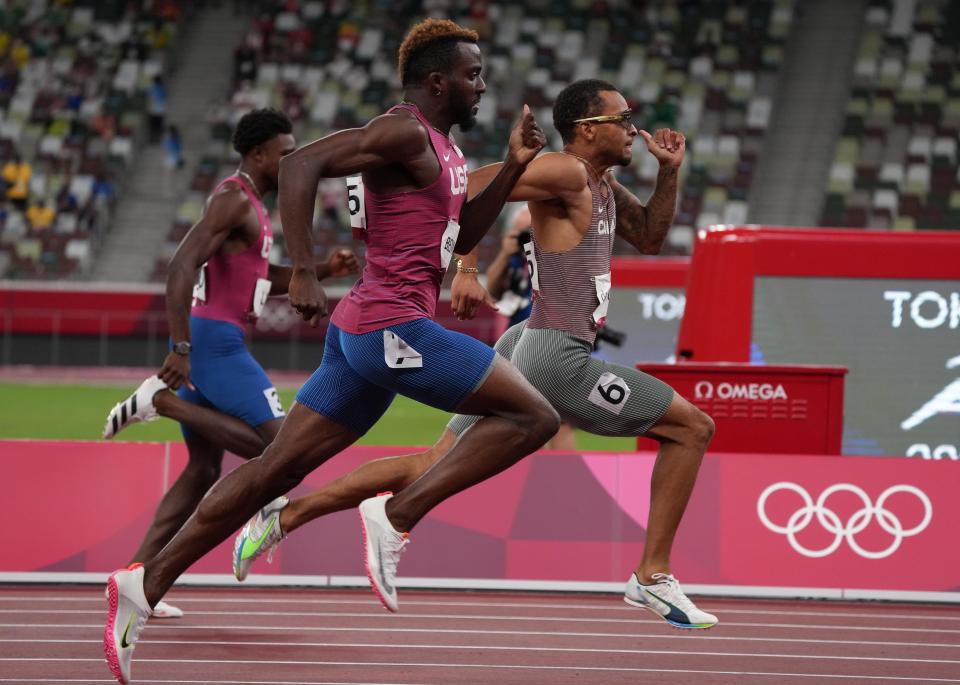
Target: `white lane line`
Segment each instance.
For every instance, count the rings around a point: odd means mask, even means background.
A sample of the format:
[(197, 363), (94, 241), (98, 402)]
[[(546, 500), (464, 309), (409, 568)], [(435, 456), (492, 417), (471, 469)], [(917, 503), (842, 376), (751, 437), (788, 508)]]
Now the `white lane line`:
[[(258, 660), (184, 660), (138, 659), (137, 663), (179, 664), (276, 665), (290, 665), (320, 667), (327, 666), (342, 666), (404, 668), (479, 669), (514, 670), (571, 671), (669, 674), (722, 675), (789, 677), (803, 677), (819, 679), (851, 679), (895, 681), (960, 683), (960, 679), (946, 678), (927, 678), (903, 676), (877, 676), (850, 674), (827, 674), (751, 671), (736, 671), (626, 667), (580, 666), (481, 664), (415, 663), (400, 662), (296, 661)], [(58, 658), (57, 662), (102, 662), (103, 658)], [(0, 658), (0, 661), (39, 662), (49, 662), (48, 658)], [(152, 682), (142, 680), (138, 678), (138, 682)]]
[[(473, 650), (491, 652), (507, 652), (597, 654), (648, 656), (758, 658), (840, 661), (865, 661), (928, 664), (960, 664), (960, 659), (924, 659), (900, 657), (880, 657), (853, 655), (791, 654), (745, 652), (694, 651), (686, 650), (614, 649), (574, 647), (470, 645), (359, 643), (262, 641), (203, 640), (150, 640), (151, 645), (227, 646), (339, 648), (419, 650)], [(52, 643), (102, 643), (102, 640), (49, 640)], [(49, 641), (39, 638), (33, 643), (44, 643)]]
[[(634, 608), (637, 618), (630, 619), (581, 617), (545, 616), (430, 614), (387, 614), (382, 611), (360, 612), (295, 612), (291, 611), (277, 612), (249, 611), (242, 612), (220, 611), (191, 611), (190, 616), (227, 616), (236, 617), (240, 612), (244, 617), (345, 618), (384, 619), (394, 621), (405, 619), (413, 620), (490, 621), (628, 624), (632, 625), (648, 623), (662, 625), (662, 621), (646, 617), (646, 613)], [(727, 628), (736, 627), (796, 629), (881, 631), (930, 634), (930, 627), (920, 628), (887, 627), (868, 625), (838, 625), (791, 623), (768, 623), (723, 621), (719, 624)], [(103, 615), (103, 611), (87, 610), (0, 610), (0, 614), (35, 615), (63, 614), (68, 615)], [(941, 628), (934, 631), (941, 634), (960, 634), (960, 629)]]
[[(635, 640), (682, 640), (750, 642), (768, 643), (845, 645), (875, 647), (934, 648), (960, 649), (960, 643), (899, 642), (867, 640), (825, 640), (821, 638), (786, 638), (712, 635), (702, 630), (692, 631), (666, 630), (662, 633), (635, 633), (548, 631), (472, 630), (462, 629), (400, 628), (354, 628), (339, 626), (313, 626), (309, 627), (232, 625), (195, 625), (166, 623), (150, 623), (151, 631), (181, 632), (193, 630), (208, 631), (264, 632), (269, 631), (290, 632), (369, 633), (383, 634), (433, 634), (437, 633), (467, 635), (494, 635), (516, 637), (597, 638), (615, 638)], [(0, 628), (41, 629), (49, 632), (51, 628), (102, 630), (102, 624), (0, 624)], [(0, 638), (0, 642), (36, 642), (35, 638)]]
[[(617, 612), (629, 612), (635, 610), (616, 601), (617, 597), (608, 604), (601, 604), (518, 602), (483, 602), (424, 600), (405, 600), (405, 607), (433, 606), (454, 607), (545, 609), (560, 609), (581, 611), (607, 610)], [(924, 615), (916, 613), (890, 613), (749, 609), (742, 609), (722, 607), (716, 611), (731, 614), (861, 618), (873, 619), (882, 618), (929, 621), (930, 620), (960, 622), (960, 612), (955, 612), (951, 615)], [(200, 597), (189, 595), (178, 596), (175, 592), (168, 597), (173, 603), (187, 605), (208, 602), (218, 604), (241, 604), (344, 605), (369, 605), (371, 600), (363, 599), (275, 598), (250, 598)], [(102, 594), (98, 591), (92, 591), (90, 596), (46, 596), (40, 597), (0, 595), (0, 606), (4, 600), (43, 602), (87, 602), (103, 604)], [(936, 608), (931, 605), (922, 607), (921, 611)], [(228, 588), (224, 592), (235, 591)], [(796, 602), (807, 601), (801, 599)]]

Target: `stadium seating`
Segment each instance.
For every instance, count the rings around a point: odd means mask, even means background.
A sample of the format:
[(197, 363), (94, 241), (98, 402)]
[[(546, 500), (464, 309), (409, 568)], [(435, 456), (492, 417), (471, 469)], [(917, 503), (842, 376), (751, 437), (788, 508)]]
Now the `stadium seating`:
[(960, 35), (960, 5), (948, 0), (871, 0), (865, 22), (864, 34), (853, 76), (852, 96), (848, 103), (843, 133), (838, 142), (826, 189), (820, 225), (910, 230), (915, 228), (948, 229), (960, 227), (960, 169), (957, 158), (957, 137), (960, 130), (960, 53), (957, 42)]
[[(486, 60), (485, 77), (488, 87), (478, 117), (478, 126), (457, 138), (473, 167), (501, 159), (510, 127), (524, 102), (530, 105), (545, 128), (551, 130), (551, 103), (569, 81), (590, 76), (607, 79), (622, 89), (637, 114), (637, 125), (650, 129), (668, 125), (684, 132), (689, 142), (676, 224), (663, 254), (689, 254), (695, 228), (711, 223), (742, 223), (746, 218), (753, 170), (770, 117), (784, 45), (793, 17), (793, 0), (740, 0), (724, 3), (657, 2), (601, 3), (571, 0), (518, 4), (502, 2), (461, 4), (435, 0), (423, 8), (440, 16), (447, 16), (479, 30)], [(232, 99), (214, 114), (212, 151), (203, 164), (229, 169), (229, 128), (249, 108), (268, 105), (284, 109), (295, 120), (300, 141), (317, 138), (333, 129), (361, 124), (401, 97), (394, 61), (404, 30), (417, 18), (418, 2), (390, 2), (390, 12), (309, 2), (293, 6), (284, 2), (257, 18), (235, 55), (236, 90)], [(345, 214), (345, 189), (340, 184), (321, 194), (319, 215), (330, 230), (317, 233), (321, 246), (351, 243)], [(632, 166), (620, 172), (620, 177), (644, 202), (654, 187), (658, 163), (638, 147)], [(482, 263), (488, 263), (499, 247), (499, 237), (492, 231), (480, 245)], [(168, 239), (173, 247), (184, 229), (178, 222)], [(160, 279), (166, 270), (160, 258), (154, 276)], [(562, 143), (554, 133), (550, 145), (558, 149)], [(631, 254), (632, 248), (618, 243), (618, 249)]]
[[(164, 72), (166, 51), (176, 33), (178, 4), (169, 0), (149, 3), (104, 3), (79, 0), (73, 3), (6, 2), (0, 14), (0, 167), (5, 170), (2, 188), (4, 203), (0, 216), (0, 278), (61, 278), (86, 274), (109, 223), (124, 172), (133, 162), (144, 131), (144, 91), (154, 75)], [(26, 194), (13, 189), (19, 177), (26, 179)], [(24, 222), (28, 215), (42, 222)], [(45, 208), (55, 211), (51, 221)]]

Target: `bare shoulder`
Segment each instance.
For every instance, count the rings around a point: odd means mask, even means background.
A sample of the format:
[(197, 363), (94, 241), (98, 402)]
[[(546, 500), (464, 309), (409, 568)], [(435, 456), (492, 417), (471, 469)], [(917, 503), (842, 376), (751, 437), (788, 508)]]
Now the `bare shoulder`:
[(550, 185), (560, 193), (575, 193), (584, 190), (588, 185), (587, 171), (583, 164), (574, 156), (561, 152), (548, 152), (537, 157), (528, 168), (536, 169), (536, 173), (549, 180)]
[(244, 220), (253, 207), (247, 194), (238, 182), (229, 181), (221, 185), (208, 199), (204, 219), (209, 223), (213, 224), (213, 228), (231, 229)]
[(377, 148), (390, 148), (396, 153), (403, 155), (415, 155), (427, 149), (429, 145), (429, 135), (424, 126), (417, 117), (406, 111), (401, 110), (396, 112), (383, 114), (371, 120), (364, 128), (366, 143)]

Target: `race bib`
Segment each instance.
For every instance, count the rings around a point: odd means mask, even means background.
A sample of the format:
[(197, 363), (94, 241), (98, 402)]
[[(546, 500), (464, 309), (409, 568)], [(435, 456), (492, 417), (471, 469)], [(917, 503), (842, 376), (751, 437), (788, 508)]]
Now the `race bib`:
[(598, 307), (593, 311), (593, 320), (597, 326), (602, 326), (605, 320), (607, 314), (609, 303), (611, 284), (611, 274), (606, 274), (593, 277), (595, 284), (596, 292), (599, 303)]
[(202, 303), (206, 303), (207, 264), (205, 262), (199, 269), (197, 278), (193, 288), (193, 304)]
[(362, 176), (359, 175), (346, 178), (348, 204), (348, 208), (353, 236), (356, 239), (365, 240), (367, 227), (364, 200), (364, 189)]
[(604, 372), (595, 384), (588, 399), (592, 403), (616, 415), (620, 414), (630, 395), (630, 388), (623, 379), (610, 372)]
[(421, 368), (423, 365), (423, 360), (421, 354), (414, 349), (398, 336), (389, 330), (384, 330), (384, 355), (385, 361), (388, 367), (397, 369), (404, 368)]
[(274, 386), (263, 390), (263, 393), (273, 416), (276, 418), (286, 416), (278, 393)]
[(453, 219), (449, 219), (441, 240), (441, 250), (440, 257), (441, 269), (446, 270), (448, 267), (453, 256), (460, 229), (459, 223)]
[(539, 294), (539, 277), (535, 253), (534, 244), (531, 240), (522, 245), (528, 268), (531, 287), (534, 294)]
[(267, 279), (257, 278), (252, 305), (252, 313), (254, 317), (258, 317), (262, 314), (264, 307), (272, 286), (272, 282)]

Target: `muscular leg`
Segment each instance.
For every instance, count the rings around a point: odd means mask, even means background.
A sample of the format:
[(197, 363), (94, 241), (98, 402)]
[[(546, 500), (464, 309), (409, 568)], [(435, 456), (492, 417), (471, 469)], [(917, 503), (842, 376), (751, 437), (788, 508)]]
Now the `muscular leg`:
[(506, 469), (541, 446), (556, 433), (559, 425), (559, 415), (509, 361), (497, 355), (492, 371), (479, 390), (457, 407), (457, 413), (484, 416), (456, 444), (453, 449), (435, 463), (418, 479), (386, 503), (386, 515), (397, 531), (408, 531), (434, 507), (447, 498)]
[(310, 472), (357, 440), (358, 436), (349, 429), (299, 404), (295, 404), (274, 440), (259, 457), (250, 460), (222, 478), (204, 497), (194, 513), (171, 541), (153, 558), (145, 561), (144, 590), (147, 601), (152, 606), (163, 596), (177, 578), (193, 563), (240, 527), (259, 509), (274, 498), (291, 490)]
[(282, 419), (272, 420), (255, 428), (235, 417), (210, 408), (199, 406), (187, 401), (171, 392), (161, 391), (154, 396), (154, 405), (160, 415), (181, 423), (190, 430), (236, 455), (249, 459), (260, 455), (266, 446), (276, 436)]
[(457, 435), (446, 427), (439, 440), (429, 449), (422, 453), (382, 458), (366, 463), (308, 495), (291, 501), (280, 513), (280, 527), (285, 535), (314, 519), (328, 514), (358, 506), (361, 501), (384, 491), (399, 492), (419, 478), (427, 469), (450, 450), (457, 440)]
[(186, 439), (188, 454), (188, 461), (184, 470), (165, 494), (157, 508), (154, 519), (140, 546), (134, 554), (133, 561), (140, 561), (152, 558), (171, 539), (194, 510), (203, 496), (219, 477), (224, 449), (198, 435), (192, 435)]
[[(156, 511), (154, 520), (133, 558), (138, 561), (152, 558), (166, 545), (196, 508), (203, 497), (220, 477), (224, 448), (199, 434), (191, 434), (186, 439), (189, 457), (186, 467), (164, 496)], [(280, 428), (283, 420), (277, 419), (258, 426), (254, 434), (262, 433), (269, 437), (261, 441), (261, 450), (272, 441)], [(199, 411), (221, 415), (214, 411), (193, 405), (188, 405)], [(250, 432), (255, 429), (243, 424)], [(187, 403), (177, 398), (183, 405)]]
[(648, 520), (646, 541), (642, 558), (636, 570), (637, 576), (642, 583), (653, 583), (652, 573), (670, 573), (670, 554), (674, 538), (693, 489), (701, 461), (714, 430), (713, 419), (675, 393), (673, 399), (666, 413), (646, 435), (659, 440), (661, 444), (651, 478), (651, 502)]

